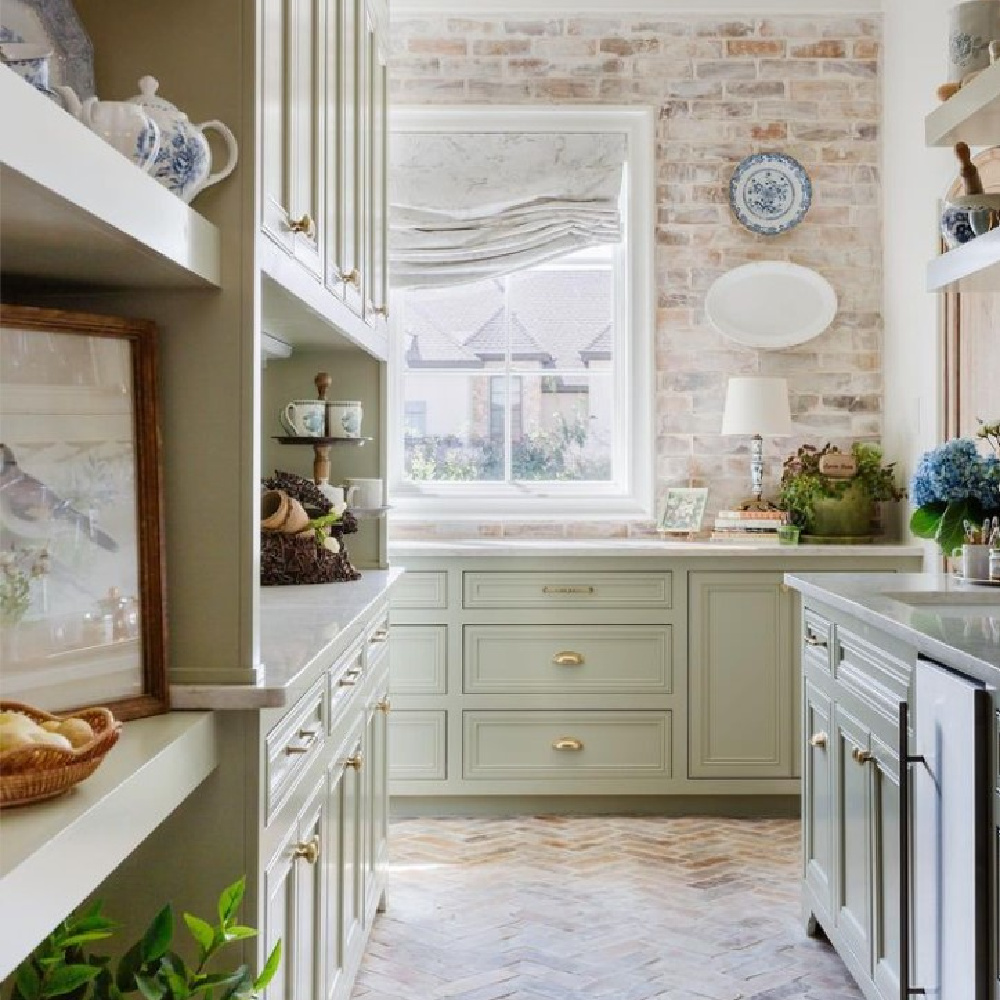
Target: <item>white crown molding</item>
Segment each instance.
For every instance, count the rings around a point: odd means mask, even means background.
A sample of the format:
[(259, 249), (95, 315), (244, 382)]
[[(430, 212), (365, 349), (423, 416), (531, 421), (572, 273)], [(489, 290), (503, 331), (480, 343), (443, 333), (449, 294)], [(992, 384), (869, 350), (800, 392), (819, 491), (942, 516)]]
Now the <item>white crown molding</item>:
[(617, 15), (657, 13), (661, 15), (682, 14), (721, 15), (730, 14), (735, 16), (784, 14), (809, 16), (820, 14), (832, 16), (881, 13), (885, 7), (885, 0), (544, 0), (540, 3), (529, 0), (391, 0), (391, 16), (417, 14), (444, 13), (472, 18), (485, 15), (525, 14), (537, 19), (568, 14), (596, 14)]

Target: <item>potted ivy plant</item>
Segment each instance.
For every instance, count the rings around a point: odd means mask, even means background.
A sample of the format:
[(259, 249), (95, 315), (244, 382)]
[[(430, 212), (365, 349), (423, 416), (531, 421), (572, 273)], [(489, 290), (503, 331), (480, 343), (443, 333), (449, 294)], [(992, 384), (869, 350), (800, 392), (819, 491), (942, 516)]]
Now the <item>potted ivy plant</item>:
[[(876, 503), (903, 499), (906, 492), (895, 485), (895, 462), (883, 466), (881, 448), (874, 443), (854, 442), (849, 459), (828, 442), (822, 449), (805, 444), (784, 461), (778, 505), (814, 541), (848, 542), (871, 539)], [(837, 466), (849, 472), (835, 471)]]

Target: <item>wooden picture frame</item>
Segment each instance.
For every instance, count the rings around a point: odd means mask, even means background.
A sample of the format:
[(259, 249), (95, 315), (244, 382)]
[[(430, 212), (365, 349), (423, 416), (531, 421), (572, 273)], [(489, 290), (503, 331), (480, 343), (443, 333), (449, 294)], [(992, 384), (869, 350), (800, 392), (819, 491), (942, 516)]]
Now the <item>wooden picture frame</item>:
[(0, 665), (0, 697), (56, 712), (100, 703), (124, 721), (168, 711), (166, 622), (156, 328), (152, 322), (41, 308), (0, 305)]

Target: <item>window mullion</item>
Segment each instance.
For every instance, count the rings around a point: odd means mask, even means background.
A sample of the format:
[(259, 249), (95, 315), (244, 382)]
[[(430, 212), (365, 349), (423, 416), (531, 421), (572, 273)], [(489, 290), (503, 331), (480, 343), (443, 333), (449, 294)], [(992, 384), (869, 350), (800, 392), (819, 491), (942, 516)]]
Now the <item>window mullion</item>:
[(504, 422), (505, 430), (504, 452), (505, 456), (505, 482), (509, 483), (513, 482), (512, 455), (513, 442), (512, 437), (511, 385), (512, 358), (511, 353), (510, 281), (506, 275), (503, 279), (504, 299), (505, 374), (505, 401), (504, 408), (505, 418)]

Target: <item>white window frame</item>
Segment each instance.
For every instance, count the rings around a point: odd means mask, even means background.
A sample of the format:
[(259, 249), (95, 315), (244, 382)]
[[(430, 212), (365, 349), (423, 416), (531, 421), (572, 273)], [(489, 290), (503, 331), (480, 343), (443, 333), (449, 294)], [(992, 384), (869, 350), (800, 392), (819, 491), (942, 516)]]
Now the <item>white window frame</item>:
[(612, 481), (605, 483), (492, 483), (412, 482), (404, 480), (403, 382), (405, 345), (401, 329), (393, 325), (390, 332), (388, 461), (389, 495), (395, 520), (485, 520), (650, 519), (653, 515), (654, 480), (653, 421), (654, 232), (655, 228), (655, 110), (648, 107), (596, 105), (578, 106), (459, 106), (393, 107), (390, 112), (390, 131), (399, 132), (622, 132), (626, 137), (627, 212), (624, 221), (626, 240), (618, 259), (619, 273), (616, 329), (628, 331), (616, 345), (616, 398), (629, 404), (616, 409), (614, 434), (619, 466)]

